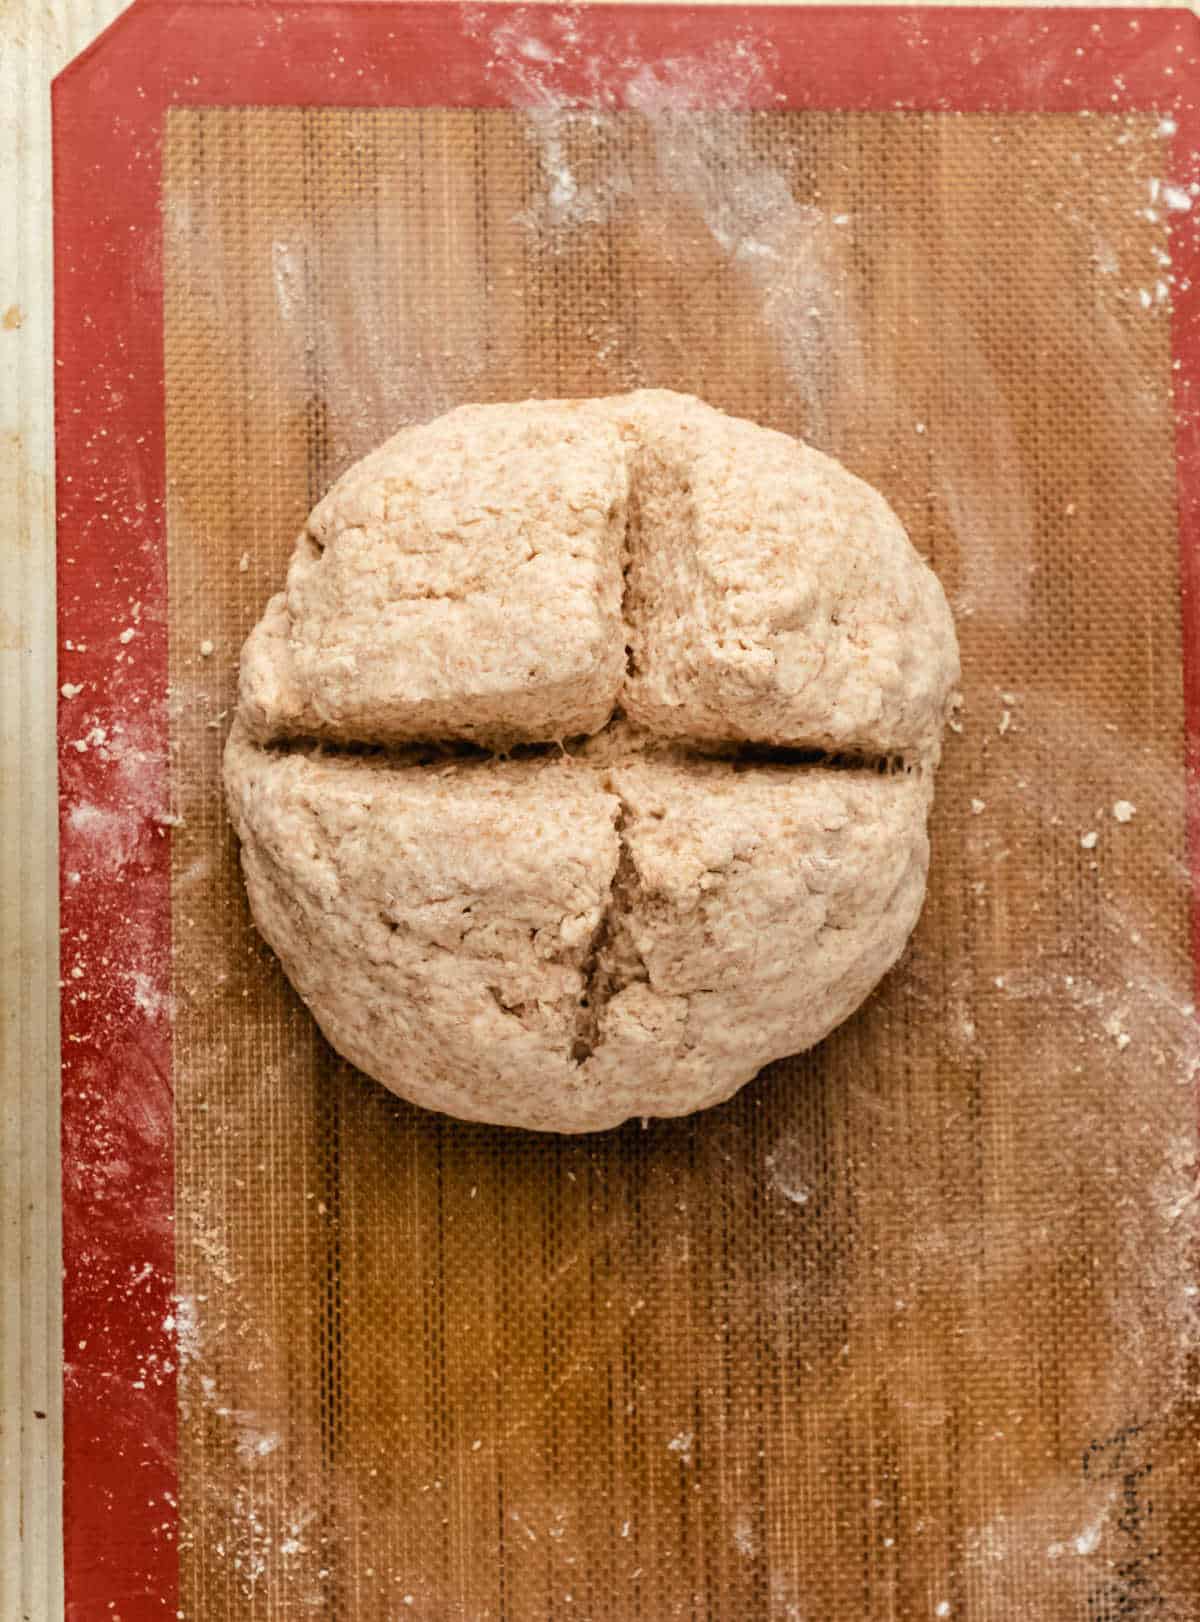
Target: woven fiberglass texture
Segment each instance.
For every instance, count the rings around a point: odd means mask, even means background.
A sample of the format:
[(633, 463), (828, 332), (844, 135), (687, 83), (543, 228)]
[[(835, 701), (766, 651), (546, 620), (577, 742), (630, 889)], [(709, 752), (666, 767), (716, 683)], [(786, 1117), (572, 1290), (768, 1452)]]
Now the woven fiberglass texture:
[[(187, 109), (170, 114), (164, 185), (172, 701), (176, 811), (173, 900), (183, 1616), (202, 1622), (233, 1618), (859, 1622), (1190, 1617), (1200, 1588), (1190, 1251), (1194, 1044), (1186, 920), (1179, 611), (1165, 214), (1149, 206), (1162, 144), (1151, 119), (789, 113), (684, 115)], [(952, 597), (964, 653), (964, 706), (940, 776), (929, 901), (908, 955), (863, 1010), (814, 1053), (780, 1064), (715, 1112), (573, 1140), (463, 1125), (409, 1108), (332, 1056), (250, 925), (218, 781), (240, 643), (282, 574), (304, 514), (340, 470), (397, 426), (465, 401), (613, 392), (664, 385), (810, 439), (885, 491)]]

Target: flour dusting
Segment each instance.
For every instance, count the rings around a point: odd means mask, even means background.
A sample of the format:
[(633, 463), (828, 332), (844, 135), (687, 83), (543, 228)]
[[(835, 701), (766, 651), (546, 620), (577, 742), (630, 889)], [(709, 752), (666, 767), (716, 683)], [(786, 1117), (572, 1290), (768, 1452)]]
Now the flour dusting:
[(735, 1519), (733, 1534), (733, 1541), (738, 1553), (744, 1558), (751, 1559), (758, 1554), (758, 1546), (750, 1518), (744, 1514)]
[(695, 1439), (693, 1431), (683, 1431), (668, 1441), (667, 1446), (668, 1451), (678, 1456), (682, 1464), (690, 1466), (693, 1462), (693, 1448)]
[[(977, 661), (946, 752), (956, 798), (941, 803), (932, 838), (951, 944), (926, 931), (854, 1026), (807, 1060), (689, 1141), (711, 1146), (711, 1180), (669, 1162), (671, 1133), (645, 1122), (646, 1190), (668, 1164), (681, 1185), (661, 1207), (673, 1230), (653, 1258), (678, 1284), (698, 1255), (687, 1211), (766, 1236), (772, 1259), (761, 1277), (743, 1249), (717, 1283), (702, 1333), (725, 1338), (762, 1313), (764, 1366), (811, 1439), (866, 1415), (880, 1425), (859, 1457), (883, 1461), (861, 1550), (880, 1574), (913, 1572), (943, 1528), (911, 1473), (899, 1507), (890, 1450), (960, 1460), (962, 1544), (910, 1601), (922, 1615), (950, 1616), (1034, 1582), (1046, 1614), (1119, 1614), (1142, 1594), (1119, 1575), (1153, 1551), (1162, 1513), (1139, 1547), (1127, 1528), (1169, 1496), (1172, 1439), (1195, 1388), (1198, 1204), (1190, 1096), (1200, 1069), (1196, 1016), (1174, 925), (1189, 903), (1178, 758), (1160, 739), (1144, 752), (1125, 689), (1081, 700), (1086, 678), (1056, 656), (1092, 610), (1090, 575), (1065, 585), (1054, 559), (1137, 522), (1155, 497), (1156, 451), (1137, 464), (1110, 511), (1099, 490), (1130, 436), (1161, 417), (1162, 383), (1135, 342), (1166, 329), (1196, 197), (1154, 152), (1123, 222), (1105, 205), (1085, 158), (1022, 177), (1058, 225), (1029, 245), (1029, 276), (978, 301), (960, 275), (926, 288), (954, 260), (953, 231), (972, 211), (997, 214), (1008, 133), (987, 167), (988, 120), (928, 116), (892, 195), (871, 172), (869, 120), (842, 177), (797, 120), (796, 143), (764, 138), (758, 109), (772, 106), (768, 46), (677, 51), (658, 61), (591, 62), (574, 12), (478, 8), (465, 16), (494, 59), (488, 73), (522, 114), (481, 250), (476, 197), (493, 198), (456, 156), (476, 135), (429, 120), (419, 178), (371, 165), (370, 119), (344, 121), (346, 196), (263, 228), (253, 299), (276, 325), (253, 362), (288, 361), (303, 381), (291, 403), (316, 425), (331, 476), (369, 432), (577, 366), (626, 368), (630, 382), (663, 383), (698, 354), (736, 399), (729, 357), (711, 362), (690, 311), (641, 336), (611, 277), (625, 231), (689, 307), (711, 279), (729, 299), (730, 344), (752, 333), (771, 406), (853, 465), (856, 446), (878, 457), (876, 480), (922, 528)], [(189, 1412), (231, 1465), (203, 1512), (244, 1595), (259, 1609), (291, 1601), (319, 1616), (344, 1599), (347, 1565), (336, 1566), (291, 1447), (285, 1379), (241, 1307), (237, 1243), (216, 1206), (200, 1201), (179, 1224), (192, 1247), (186, 1288), (171, 1312)], [(777, 1522), (726, 1509), (718, 1554), (774, 1615), (808, 1622), (827, 1602), (779, 1551)], [(625, 1420), (709, 1515), (716, 1448), (674, 1389), (665, 1420), (649, 1389), (632, 1393)], [(561, 1567), (564, 1615), (585, 1603), (567, 1563), (577, 1528), (537, 1494), (506, 1507), (508, 1548)], [(71, 838), (68, 892), (133, 869), (107, 800), (83, 797)], [(69, 667), (72, 752), (90, 768), (123, 773), (131, 743)], [(530, 290), (586, 267), (583, 360), (552, 348)], [(198, 619), (187, 656), (206, 658), (208, 726), (223, 726), (229, 625)], [(663, 1307), (647, 1287), (631, 1314), (614, 1290), (612, 1319), (632, 1356), (657, 1347)], [(221, 565), (242, 595), (269, 577), (273, 543), (247, 530)], [(1032, 381), (1093, 357), (1078, 412), (1062, 423)], [(618, 1500), (615, 1550), (640, 1574), (652, 1531), (635, 1501)], [(217, 351), (241, 292), (197, 249)], [(94, 943), (70, 941), (64, 959), (65, 996), (93, 994), (105, 971)], [(120, 1191), (129, 1145), (107, 1132), (87, 1168), (88, 1189)], [(200, 917), (220, 853), (176, 872), (176, 907)], [(150, 973), (121, 981), (135, 1011), (153, 1024), (171, 1017), (164, 983)], [(207, 1098), (193, 1107), (217, 1162), (245, 1125)], [(484, 1478), (496, 1461), (473, 1416), (463, 1424), (463, 1479)], [(376, 1609), (423, 1614), (431, 1598), (406, 1570)], [(1094, 610), (1113, 636), (1148, 606), (1110, 593)], [(232, 960), (227, 981), (197, 991), (219, 1010), (256, 982)], [(410, 241), (426, 255), (420, 298), (405, 299), (401, 269)], [(134, 658), (147, 631), (128, 614), (113, 625), (114, 650)], [(161, 780), (138, 792), (161, 837), (172, 811)], [(455, 1220), (484, 1210), (490, 1186), (473, 1166)], [(214, 536), (184, 511), (175, 535), (199, 554)], [(441, 1478), (419, 1486), (440, 1513), (459, 1514)], [(746, 1171), (754, 1203), (738, 1210), (726, 1163)], [(1029, 1301), (1055, 1316), (1053, 1336), (1022, 1322)], [(931, 198), (939, 207), (937, 252), (924, 244)], [(587, 108), (552, 89), (565, 67)], [(1099, 1349), (1078, 1391), (1064, 1374)], [(964, 1399), (960, 1347), (980, 1374)], [(574, 1244), (556, 1290), (580, 1278)], [(431, 209), (458, 223), (439, 235), (424, 222)], [(830, 390), (864, 403), (859, 426)], [(764, 1471), (783, 1453), (767, 1424)], [(187, 802), (189, 833), (211, 810)], [(331, 1234), (339, 1216), (308, 1197)], [(366, 1245), (348, 1223), (340, 1244)]]
[(798, 1138), (786, 1138), (779, 1141), (765, 1157), (764, 1163), (771, 1186), (785, 1200), (794, 1206), (804, 1206), (813, 1198), (813, 1188), (807, 1168), (810, 1158), (808, 1146)]

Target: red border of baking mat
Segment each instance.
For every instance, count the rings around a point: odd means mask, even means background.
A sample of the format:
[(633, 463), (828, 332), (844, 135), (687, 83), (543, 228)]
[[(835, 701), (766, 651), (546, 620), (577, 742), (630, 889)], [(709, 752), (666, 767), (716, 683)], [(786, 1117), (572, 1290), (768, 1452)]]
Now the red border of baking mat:
[[(520, 85), (491, 61), (494, 26), (518, 14), (526, 31), (553, 17), (552, 10), (375, 1), (266, 4), (219, 0), (141, 0), (60, 75), (54, 87), (59, 632), (71, 681), (84, 685), (89, 726), (81, 735), (79, 698), (61, 697), (58, 730), (61, 841), (65, 1563), (67, 1616), (128, 1621), (173, 1614), (178, 1604), (170, 978), (170, 826), (160, 173), (165, 112), (172, 105), (520, 106)], [(575, 46), (568, 63), (538, 64), (541, 84), (558, 98), (594, 105), (596, 84), (620, 86), (632, 64), (747, 45), (770, 65), (752, 95), (762, 105), (821, 108), (1049, 112), (1151, 110), (1175, 122), (1168, 181), (1183, 188), (1200, 178), (1200, 24), (1186, 11), (766, 8), (597, 5), (571, 9)], [(1192, 873), (1200, 870), (1200, 208), (1175, 216), (1173, 317)], [(117, 724), (146, 754), (136, 775), (110, 770), (100, 751)], [(108, 960), (103, 977), (72, 975), (83, 942), (90, 961)], [(1200, 886), (1193, 887), (1193, 939), (1200, 942)]]

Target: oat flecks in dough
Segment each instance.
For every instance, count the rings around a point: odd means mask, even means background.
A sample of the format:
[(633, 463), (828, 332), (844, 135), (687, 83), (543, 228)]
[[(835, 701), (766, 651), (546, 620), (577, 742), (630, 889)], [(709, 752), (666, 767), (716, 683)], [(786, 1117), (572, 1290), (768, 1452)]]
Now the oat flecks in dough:
[[(238, 719), (227, 745), (224, 777), (255, 921), (335, 1049), (405, 1098), (466, 1118), (574, 1133), (611, 1126), (633, 1115), (677, 1115), (724, 1100), (768, 1062), (815, 1044), (858, 1006), (902, 951), (924, 899), (931, 782), (959, 669), (953, 627), (941, 588), (880, 496), (814, 450), (682, 396), (652, 390), (614, 399), (465, 408), (397, 436), (347, 472), (316, 508), (296, 546), (287, 580), (243, 649)], [(570, 751), (503, 759), (462, 753), (464, 741), (498, 750), (574, 738)]]
[(736, 739), (847, 752), (936, 756), (959, 667), (953, 623), (939, 582), (918, 557), (884, 498), (830, 458), (788, 436), (723, 414), (697, 400), (661, 390), (600, 401), (594, 409), (620, 424), (630, 448), (632, 499), (626, 605), (633, 659), (621, 702), (629, 716), (661, 735), (695, 739)]
[(958, 670), (954, 628), (940, 585), (881, 496), (831, 459), (793, 439), (666, 390), (596, 400), (465, 407), (400, 433), (349, 470), (319, 503), (295, 547), (285, 592), (274, 599), (243, 651), (239, 708), (249, 731), (261, 741), (303, 735), (350, 743), (457, 737), (496, 747), (594, 733), (618, 705), (658, 735), (703, 741), (736, 739), (844, 752), (936, 757)]
[(601, 1126), (635, 1114), (676, 1115), (723, 1101), (772, 1060), (809, 1048), (853, 1012), (898, 956), (920, 912), (928, 864), (926, 780), (917, 776), (755, 766), (734, 772), (727, 763), (648, 758), (612, 768), (604, 779), (621, 800), (623, 857), (615, 882), (619, 908), (608, 946), (614, 964), (598, 1018), (597, 1044), (584, 1070), (603, 1098)]
[(471, 1119), (568, 1132), (604, 1129), (636, 1114), (677, 1115), (721, 1101), (772, 1060), (811, 1046), (852, 1012), (898, 956), (920, 910), (927, 864), (925, 779), (913, 776), (756, 766), (734, 772), (728, 762), (633, 754), (618, 766), (577, 758), (443, 763), (257, 748), (238, 724), (227, 746), (226, 775), (251, 906), (260, 929), (335, 1049), (413, 1101)]
[(244, 722), (258, 740), (310, 735), (338, 742), (385, 742), (450, 737), (491, 745), (578, 735), (601, 728), (615, 707), (626, 661), (621, 599), (628, 469), (617, 429), (600, 420), (535, 402), (511, 407), (464, 407), (432, 423), (404, 430), (345, 474), (316, 507), (294, 549), (285, 592), (274, 600), (243, 652), (239, 701)]

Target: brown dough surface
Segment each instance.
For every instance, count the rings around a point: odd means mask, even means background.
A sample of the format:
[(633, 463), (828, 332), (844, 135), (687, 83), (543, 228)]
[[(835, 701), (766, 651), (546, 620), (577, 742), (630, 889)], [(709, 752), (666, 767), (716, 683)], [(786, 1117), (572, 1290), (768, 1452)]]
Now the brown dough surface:
[[(831, 460), (783, 435), (729, 418), (690, 398), (654, 391), (606, 400), (467, 407), (399, 434), (346, 473), (313, 512), (279, 594), (244, 647), (238, 718), (226, 748), (225, 782), (255, 921), (335, 1049), (405, 1098), (465, 1118), (570, 1132), (609, 1127), (632, 1115), (681, 1114), (722, 1101), (773, 1059), (807, 1048), (849, 1016), (898, 957), (921, 910), (929, 855), (925, 829), (942, 729), (959, 671), (953, 625), (940, 587), (882, 498)], [(461, 753), (466, 744), (502, 750), (590, 735), (584, 743), (518, 758)]]

